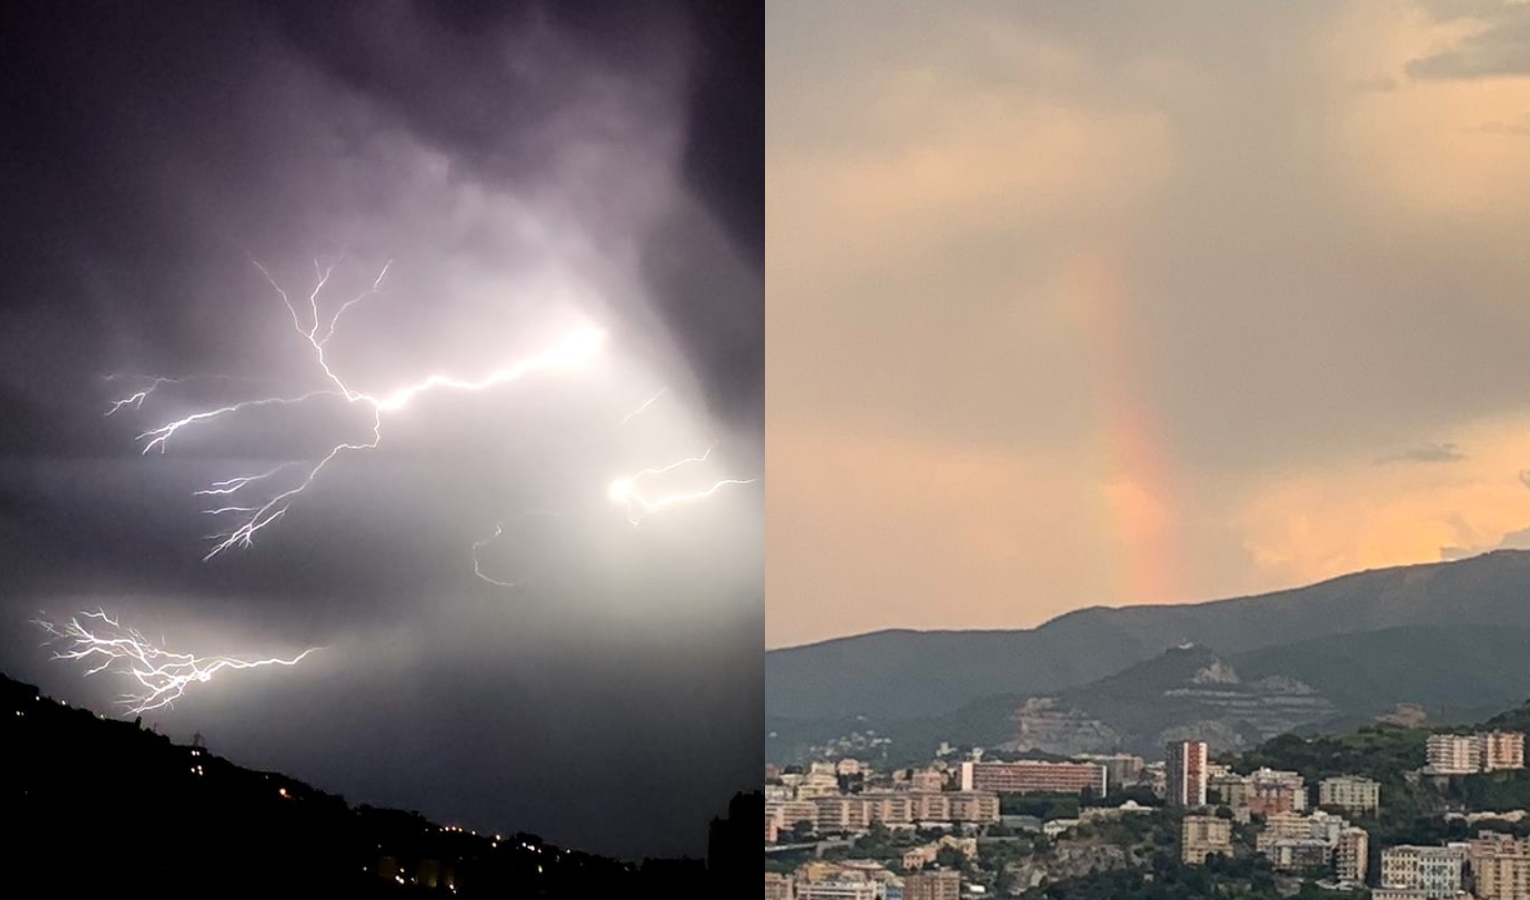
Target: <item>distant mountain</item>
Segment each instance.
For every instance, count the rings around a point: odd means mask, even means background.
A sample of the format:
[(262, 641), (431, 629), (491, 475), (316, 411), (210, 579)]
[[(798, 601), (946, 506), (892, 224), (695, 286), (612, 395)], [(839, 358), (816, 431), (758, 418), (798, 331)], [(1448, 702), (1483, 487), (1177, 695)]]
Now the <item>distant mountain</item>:
[(821, 723), (830, 732), (871, 729), (890, 741), (888, 758), (904, 765), (928, 759), (940, 742), (1057, 756), (1124, 751), (1156, 757), (1169, 740), (1193, 738), (1209, 741), (1214, 752), (1245, 750), (1284, 732), (1348, 729), (1408, 705), (1429, 725), (1474, 721), (1489, 711), (1517, 704), (1530, 694), (1530, 666), (1524, 665), (1524, 648), (1530, 645), (1530, 629), (1459, 626), (1411, 626), (1315, 639), (1223, 657), (1209, 648), (1193, 645), (1174, 648), (1103, 679), (1047, 695), (994, 694), (937, 717)]
[[(1384, 629), (1470, 625), (1530, 629), (1530, 551), (1503, 550), (1460, 561), (1365, 571), (1302, 588), (1255, 596), (1195, 604), (1084, 609), (1056, 618), (1035, 629), (1008, 631), (885, 631), (766, 653), (766, 709), (773, 728), (788, 728), (792, 721), (850, 721), (859, 716), (881, 722), (937, 716), (998, 693), (1042, 697), (1104, 678), (1189, 641), (1232, 655)], [(1315, 643), (1311, 665), (1337, 666), (1334, 656)], [(1252, 657), (1250, 674), (1267, 670)]]
[(680, 898), (736, 896), (759, 872), (746, 850), (757, 847), (761, 793), (736, 797), (728, 817), (711, 823), (710, 865), (699, 860), (648, 860), (639, 865), (556, 847), (531, 834), (480, 835), (430, 822), (416, 812), (349, 806), (341, 796), (328, 794), (283, 774), (244, 769), (202, 747), (180, 745), (135, 723), (104, 718), (43, 697), (36, 687), (0, 676), (0, 826), (9, 867), (4, 881), (16, 896), (74, 895), (127, 887), (151, 895), (273, 896), (281, 894), (362, 897), (423, 893), (450, 896), (530, 896), (543, 897), (662, 896)]

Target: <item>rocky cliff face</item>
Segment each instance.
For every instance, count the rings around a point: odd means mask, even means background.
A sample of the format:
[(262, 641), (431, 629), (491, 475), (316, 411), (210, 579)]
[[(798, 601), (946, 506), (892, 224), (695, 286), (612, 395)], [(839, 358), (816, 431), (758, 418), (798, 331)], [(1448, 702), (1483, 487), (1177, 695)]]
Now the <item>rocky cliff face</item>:
[(1000, 749), (1015, 750), (1036, 750), (1065, 755), (1110, 752), (1121, 744), (1121, 735), (1104, 722), (1056, 698), (1029, 698), (1015, 712), (1015, 738)]
[(1102, 682), (1053, 697), (1028, 698), (1014, 709), (1014, 738), (1005, 749), (1040, 751), (1065, 755), (1127, 751), (1155, 758), (1169, 741), (1192, 739), (1207, 740), (1213, 752), (1242, 749), (1279, 734), (1334, 718), (1340, 712), (1333, 703), (1299, 679), (1278, 675), (1245, 682), (1231, 665), (1202, 648), (1180, 648)]

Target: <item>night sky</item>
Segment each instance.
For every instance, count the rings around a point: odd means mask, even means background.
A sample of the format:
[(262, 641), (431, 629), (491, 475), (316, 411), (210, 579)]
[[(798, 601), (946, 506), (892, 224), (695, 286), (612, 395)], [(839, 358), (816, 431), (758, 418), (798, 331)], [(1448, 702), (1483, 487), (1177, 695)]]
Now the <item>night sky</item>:
[[(102, 608), (176, 651), (261, 657), (323, 647), (296, 667), (222, 673), (145, 721), (181, 739), (202, 731), (211, 749), (243, 765), (281, 770), (358, 803), (397, 806), (479, 830), (525, 830), (583, 849), (623, 856), (702, 854), (708, 820), (758, 781), (763, 714), (763, 13), (744, 4), (561, 4), (215, 2), (192, 4), (4, 4), (0, 19), (0, 553), (0, 670), (103, 712), (131, 680), (52, 658), (33, 619)], [(305, 310), (319, 270), (333, 267), (319, 301), (324, 322), (391, 263), (381, 289), (345, 311), (325, 355), (351, 389), (383, 395), (437, 373), (471, 381), (538, 352), (573, 326), (598, 326), (607, 337), (592, 364), (539, 372), (483, 391), (431, 390), (387, 417), (378, 448), (341, 453), (253, 543), (204, 560), (219, 519), (194, 491), (369, 438), (370, 414), (338, 397), (243, 412), (188, 428), (148, 455), (138, 434), (200, 409), (330, 387), (297, 323), (255, 261)], [(611, 480), (705, 454), (704, 460), (656, 477), (653, 488), (691, 493), (721, 480), (748, 481), (637, 518), (607, 494)], [(189, 377), (107, 417), (111, 403), (151, 384), (144, 376)], [(306, 471), (294, 465), (251, 489), (264, 500)]]

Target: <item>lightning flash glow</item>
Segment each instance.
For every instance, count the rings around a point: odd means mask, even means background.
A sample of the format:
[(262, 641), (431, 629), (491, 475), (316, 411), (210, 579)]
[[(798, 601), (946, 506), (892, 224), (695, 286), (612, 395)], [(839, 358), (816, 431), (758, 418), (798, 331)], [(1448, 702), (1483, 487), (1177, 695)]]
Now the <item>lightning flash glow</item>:
[(632, 475), (616, 479), (608, 486), (608, 495), (612, 502), (625, 507), (630, 522), (635, 526), (648, 516), (674, 504), (696, 501), (710, 496), (726, 486), (752, 484), (756, 479), (729, 479), (719, 480), (693, 490), (647, 494), (641, 489), (640, 483), (648, 479), (654, 479), (693, 464), (705, 463), (715, 448), (715, 444), (698, 457), (687, 458), (665, 466), (645, 469)]
[[(469, 379), (436, 373), (382, 395), (354, 389), (331, 364), (325, 354), (347, 310), (381, 291), (392, 261), (382, 267), (369, 287), (325, 314), (320, 299), (333, 274), (334, 265), (323, 267), (315, 260), (316, 282), (304, 305), (295, 302), (261, 263), (255, 263), (291, 314), (294, 329), (311, 354), (326, 386), (290, 395), (256, 397), (201, 410), (138, 434), (145, 454), (156, 449), (164, 453), (170, 440), (183, 430), (258, 408), (295, 406), (323, 399), (364, 407), (370, 414), (370, 428), (361, 435), (335, 442), (320, 456), (302, 463), (288, 463), (257, 473), (217, 481), (195, 494), (207, 497), (246, 497), (291, 469), (299, 474), (279, 488), (245, 502), (217, 503), (204, 512), (234, 523), (226, 530), (210, 536), (214, 544), (203, 559), (209, 559), (232, 547), (250, 547), (257, 533), (281, 519), (297, 496), (307, 489), (328, 465), (344, 452), (376, 449), (381, 442), (384, 417), (405, 408), (424, 393), (441, 390), (481, 392), (523, 379), (537, 372), (575, 368), (589, 361), (602, 346), (606, 335), (594, 326), (575, 329), (539, 352), (507, 364), (483, 376)], [(113, 403), (107, 415), (129, 407), (136, 410), (160, 388), (188, 380), (145, 376), (148, 384)]]
[(189, 654), (172, 652), (156, 645), (135, 629), (123, 626), (103, 611), (80, 613), (61, 626), (44, 619), (33, 620), (64, 647), (54, 652), (54, 660), (91, 662), (86, 677), (109, 669), (131, 678), (139, 687), (122, 695), (118, 702), (132, 715), (170, 707), (192, 684), (208, 682), (220, 671), (249, 669), (270, 666), (292, 666), (323, 648), (311, 648), (292, 658), (245, 659), (226, 656), (199, 657)]

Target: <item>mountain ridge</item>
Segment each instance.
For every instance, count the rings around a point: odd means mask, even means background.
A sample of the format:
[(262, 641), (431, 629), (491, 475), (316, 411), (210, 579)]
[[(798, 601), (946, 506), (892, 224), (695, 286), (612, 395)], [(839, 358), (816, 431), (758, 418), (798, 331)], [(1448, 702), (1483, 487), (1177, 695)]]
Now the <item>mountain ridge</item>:
[(1374, 569), (1342, 575), (1302, 587), (1191, 604), (1163, 604), (1117, 607), (1095, 606), (1069, 612), (1031, 629), (939, 630), (890, 629), (766, 652), (766, 712), (775, 719), (821, 719), (863, 716), (912, 719), (954, 710), (967, 702), (1000, 693), (1045, 694), (1099, 680), (1189, 640), (1231, 655), (1297, 642), (1404, 626), (1466, 624), (1530, 628), (1530, 551), (1500, 550), (1463, 560)]

